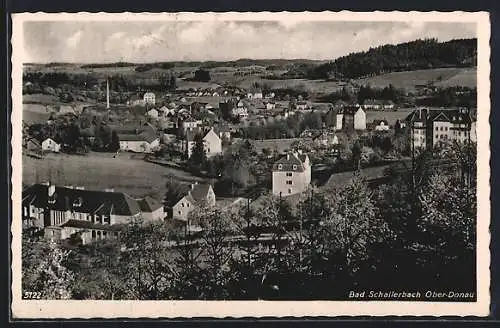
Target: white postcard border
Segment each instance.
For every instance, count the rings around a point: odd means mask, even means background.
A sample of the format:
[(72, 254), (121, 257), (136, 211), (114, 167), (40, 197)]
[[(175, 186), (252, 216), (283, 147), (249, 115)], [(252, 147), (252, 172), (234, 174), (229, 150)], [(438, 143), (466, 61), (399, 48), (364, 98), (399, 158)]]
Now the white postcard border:
[[(489, 123), (490, 103), (490, 29), (489, 14), (485, 12), (383, 12), (379, 11), (359, 13), (342, 11), (332, 12), (272, 13), (268, 12), (254, 13), (117, 13), (21, 13), (12, 15), (12, 101), (13, 107), (11, 119), (12, 127), (12, 223), (11, 227), (12, 239), (12, 314), (14, 318), (169, 318), (192, 317), (263, 317), (346, 316), (357, 316), (361, 315), (380, 316), (392, 315), (399, 316), (413, 315), (448, 316), (485, 316), (489, 314), (490, 292), (490, 183), (490, 145), (490, 127)], [(22, 65), (24, 56), (23, 45), (23, 21), (59, 21), (70, 20), (105, 21), (125, 19), (135, 21), (178, 20), (237, 20), (254, 21), (277, 20), (302, 21), (418, 21), (477, 23), (478, 53), (477, 83), (478, 109), (477, 131), (478, 149), (477, 165), (478, 169), (477, 262), (477, 302), (471, 303), (448, 302), (362, 301), (93, 301), (59, 300), (55, 301), (21, 300), (21, 191), (22, 172), (21, 137), (22, 115)]]

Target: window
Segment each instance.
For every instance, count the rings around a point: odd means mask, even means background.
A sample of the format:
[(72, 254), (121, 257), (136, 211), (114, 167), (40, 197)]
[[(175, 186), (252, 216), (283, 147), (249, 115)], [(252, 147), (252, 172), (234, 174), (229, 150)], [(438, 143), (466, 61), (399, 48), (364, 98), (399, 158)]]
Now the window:
[(440, 129), (436, 126), (435, 130), (438, 131)]
[(443, 127), (441, 125), (440, 130), (441, 131), (443, 131)]
[(293, 173), (291, 172), (287, 172), (286, 175), (288, 177), (292, 177)]
[(184, 207), (185, 207), (185, 203), (181, 203), (181, 206)]
[(178, 211), (178, 214), (181, 215), (183, 213), (180, 211)]
[(96, 237), (96, 231), (94, 230), (92, 230), (92, 239), (95, 239)]
[(27, 216), (28, 216), (28, 212), (27, 207), (24, 207), (24, 215)]
[(297, 170), (297, 165), (293, 165), (293, 170)]
[(292, 185), (292, 180), (287, 180), (286, 183), (288, 185)]
[(282, 164), (279, 164), (278, 167), (279, 170), (282, 170), (283, 167)]
[(448, 127), (445, 127), (445, 131), (448, 131)]
[(82, 199), (80, 196), (79, 198), (75, 199), (74, 203), (73, 201), (73, 206), (76, 207), (81, 207), (82, 205), (83, 200)]
[(291, 192), (292, 194), (292, 189), (291, 188), (289, 189), (288, 190), (289, 195)]
[(104, 230), (102, 234), (104, 238), (105, 237), (107, 236), (107, 232), (105, 231)]

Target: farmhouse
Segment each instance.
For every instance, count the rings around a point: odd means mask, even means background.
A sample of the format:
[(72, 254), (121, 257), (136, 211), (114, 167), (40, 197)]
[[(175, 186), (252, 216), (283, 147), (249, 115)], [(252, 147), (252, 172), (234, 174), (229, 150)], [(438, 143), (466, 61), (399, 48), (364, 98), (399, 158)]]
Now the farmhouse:
[(125, 151), (129, 151), (139, 153), (151, 153), (159, 147), (160, 143), (160, 139), (156, 136), (151, 136), (147, 134), (144, 133), (140, 134), (120, 134), (119, 137), (120, 150)]
[(222, 143), (221, 139), (217, 133), (215, 132), (214, 128), (210, 128), (207, 132), (201, 132), (200, 130), (196, 131), (188, 131), (186, 135), (186, 151), (188, 158), (192, 155), (193, 148), (196, 142), (195, 137), (201, 133), (204, 146), (204, 150), (208, 158), (222, 153)]
[(163, 220), (165, 218), (166, 214), (164, 210), (164, 206), (158, 201), (148, 196), (142, 199), (139, 199), (138, 202), (142, 215), (142, 219), (146, 222), (151, 222)]
[(143, 97), (143, 101), (145, 105), (155, 105), (155, 94), (151, 92), (146, 92)]
[[(104, 190), (87, 190), (82, 187), (67, 186), (63, 187), (54, 185), (49, 182), (45, 184), (35, 184), (24, 190), (22, 194), (22, 224), (24, 230), (44, 230), (45, 238), (56, 241), (66, 239), (72, 236), (79, 236), (84, 244), (101, 239), (117, 238), (124, 225), (142, 217), (152, 220), (159, 220), (163, 219), (162, 209), (152, 199), (137, 200), (122, 192), (116, 192), (112, 189)], [(139, 205), (146, 202), (150, 205)]]
[(308, 156), (299, 152), (290, 152), (281, 158), (273, 165), (272, 180), (272, 192), (274, 195), (287, 196), (303, 192), (307, 189), (311, 181), (311, 164)]
[(50, 138), (46, 138), (42, 143), (42, 149), (43, 151), (56, 152), (56, 153), (60, 151), (61, 145)]
[(191, 188), (186, 195), (182, 196), (181, 198), (170, 203), (171, 204), (171, 217), (176, 220), (188, 221), (188, 214), (194, 209), (198, 206), (205, 204), (209, 206), (214, 206), (216, 201), (215, 193), (211, 185), (207, 184), (200, 184), (196, 183), (191, 185)]

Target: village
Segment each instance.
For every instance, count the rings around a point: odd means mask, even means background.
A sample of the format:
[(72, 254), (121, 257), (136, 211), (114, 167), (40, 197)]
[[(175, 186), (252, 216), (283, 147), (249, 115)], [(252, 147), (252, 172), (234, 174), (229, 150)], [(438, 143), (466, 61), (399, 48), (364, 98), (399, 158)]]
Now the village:
[[(369, 180), (381, 179), (388, 164), (410, 158), (408, 139), (413, 149), (426, 149), (446, 140), (475, 141), (475, 119), (469, 109), (456, 109), (396, 108), (393, 102), (368, 99), (363, 104), (342, 102), (317, 104), (305, 100), (300, 96), (287, 101), (277, 100), (274, 93), (255, 88), (246, 91), (235, 88), (197, 89), (163, 93), (145, 92), (135, 95), (122, 104), (112, 104), (110, 100), (109, 81), (106, 81), (106, 103), (77, 109), (73, 106), (62, 106), (52, 113), (45, 126), (36, 130), (27, 126), (23, 132), (23, 153), (41, 162), (47, 157), (67, 156), (82, 157), (98, 161), (101, 154), (93, 155), (95, 146), (115, 161), (128, 161), (133, 158), (169, 169), (184, 170), (200, 178), (189, 185), (189, 190), (166, 199), (159, 195), (133, 198), (126, 189), (114, 190), (113, 184), (99, 190), (82, 185), (62, 185), (53, 169), (42, 182), (38, 172), (35, 183), (23, 192), (23, 226), (35, 232), (42, 231), (47, 239), (64, 240), (78, 233), (83, 243), (117, 236), (122, 226), (140, 217), (146, 222), (168, 220), (184, 222), (191, 229), (200, 229), (188, 224), (189, 213), (203, 202), (214, 205), (220, 197), (225, 206), (237, 206), (258, 200), (269, 193), (285, 198), (305, 192), (313, 184), (319, 187), (342, 183), (336, 179), (344, 173), (362, 168)], [(267, 131), (267, 127), (289, 121), (297, 125), (297, 130), (283, 133), (278, 129)], [(377, 111), (377, 118), (397, 111), (399, 118), (390, 122), (386, 119), (366, 119), (369, 112)], [(140, 114), (120, 114), (132, 108)], [(76, 132), (61, 134), (62, 129), (70, 130), (76, 126)], [(92, 120), (92, 124), (84, 126), (85, 119)], [(246, 148), (247, 154), (241, 155), (241, 147)], [(260, 165), (258, 173), (252, 170)], [(357, 158), (353, 147), (358, 149)]]

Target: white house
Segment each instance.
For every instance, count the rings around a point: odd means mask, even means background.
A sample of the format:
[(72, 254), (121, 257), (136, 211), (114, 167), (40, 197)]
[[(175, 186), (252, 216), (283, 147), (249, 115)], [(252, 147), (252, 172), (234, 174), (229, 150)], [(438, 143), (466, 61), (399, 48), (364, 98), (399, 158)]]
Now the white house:
[(184, 195), (181, 199), (172, 201), (168, 200), (166, 201), (172, 204), (172, 218), (178, 220), (187, 221), (189, 213), (198, 206), (202, 205), (204, 203), (210, 206), (214, 206), (216, 200), (214, 191), (211, 185), (207, 184), (200, 184), (196, 183), (191, 185), (191, 188), (186, 195)]
[[(218, 134), (214, 130), (214, 128), (210, 128), (203, 136), (203, 140), (204, 148), (207, 157), (211, 157), (222, 153), (222, 141)], [(186, 138), (187, 142), (186, 143), (186, 148), (188, 159), (192, 154), (193, 148), (195, 145), (195, 137), (200, 132), (194, 131), (188, 131)]]
[(279, 159), (273, 166), (272, 173), (272, 195), (287, 196), (303, 192), (307, 189), (311, 181), (311, 164), (307, 155), (299, 153), (292, 152)]
[(160, 144), (160, 139), (155, 136), (149, 136), (141, 134), (137, 135), (133, 134), (120, 134), (119, 137), (120, 150), (125, 151), (129, 151), (139, 153), (150, 153), (154, 151), (159, 148)]
[(146, 92), (143, 97), (144, 104), (148, 104), (153, 105), (155, 104), (155, 94), (151, 92)]
[(61, 145), (56, 142), (52, 139), (50, 138), (46, 138), (42, 143), (42, 151), (47, 151), (56, 152), (56, 153), (60, 151)]
[(267, 102), (266, 105), (266, 109), (268, 110), (272, 110), (276, 108), (276, 103), (274, 102)]

